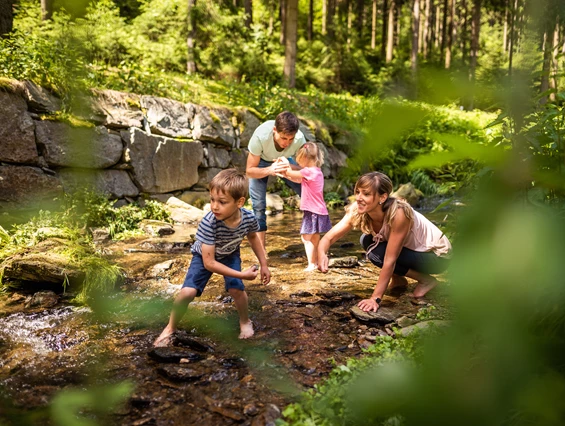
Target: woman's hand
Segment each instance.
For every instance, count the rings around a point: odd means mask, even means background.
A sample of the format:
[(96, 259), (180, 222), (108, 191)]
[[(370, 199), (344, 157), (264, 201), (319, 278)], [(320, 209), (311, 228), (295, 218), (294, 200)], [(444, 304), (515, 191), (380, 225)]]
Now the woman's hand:
[(358, 307), (363, 311), (366, 312), (370, 312), (372, 311), (376, 313), (380, 306), (379, 305), (376, 301), (375, 299), (364, 299), (358, 303)]

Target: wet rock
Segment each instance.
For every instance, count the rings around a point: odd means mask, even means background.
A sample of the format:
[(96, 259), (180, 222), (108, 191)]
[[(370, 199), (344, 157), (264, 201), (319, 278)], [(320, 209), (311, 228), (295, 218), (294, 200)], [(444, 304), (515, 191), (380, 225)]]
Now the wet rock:
[(241, 368), (245, 367), (245, 363), (243, 359), (241, 358), (226, 358), (221, 360), (221, 363), (223, 367), (228, 368)]
[(347, 257), (335, 258), (331, 258), (329, 261), (328, 266), (330, 267), (341, 268), (351, 268), (355, 267), (359, 265), (358, 258), (355, 256), (345, 256)]
[(336, 306), (357, 299), (358, 297), (351, 293), (344, 292), (330, 291), (320, 292), (316, 294), (321, 297), (320, 301), (317, 303), (327, 306)]
[(99, 243), (106, 242), (111, 240), (110, 231), (106, 228), (91, 228), (90, 230), (92, 237), (94, 243)]
[(190, 367), (171, 365), (166, 365), (158, 368), (157, 371), (161, 374), (170, 379), (176, 381), (191, 382), (196, 381), (200, 379), (204, 376), (204, 373), (195, 369)]
[(159, 362), (172, 363), (179, 363), (183, 359), (187, 359), (194, 362), (203, 359), (203, 356), (188, 350), (186, 348), (176, 347), (166, 347), (162, 348), (155, 348), (150, 351), (148, 355), (152, 358)]
[(167, 275), (167, 271), (169, 271), (175, 262), (175, 261), (176, 260), (173, 259), (157, 264), (152, 267), (147, 275), (150, 277), (163, 277)]
[(384, 307), (380, 307), (377, 312), (366, 312), (362, 311), (359, 307), (353, 306), (350, 310), (351, 314), (356, 318), (361, 321), (366, 322), (375, 322), (381, 324), (387, 324), (393, 322), (398, 316), (397, 312), (390, 308)]
[(294, 293), (289, 296), (292, 298), (298, 298), (306, 297), (310, 297), (314, 296), (310, 293), (306, 291), (299, 291), (301, 292)]
[(411, 183), (403, 184), (396, 191), (391, 194), (392, 197), (404, 199), (407, 202), (412, 206), (417, 206), (420, 200), (423, 196), (423, 193), (419, 190)]
[(179, 345), (185, 346), (197, 351), (202, 352), (212, 352), (215, 350), (210, 346), (200, 342), (190, 337), (183, 333), (175, 333), (175, 338)]
[(173, 220), (178, 223), (194, 223), (200, 221), (204, 215), (204, 211), (184, 202), (179, 199), (175, 197), (171, 197), (167, 200), (166, 205), (171, 214)]
[(36, 308), (34, 307), (49, 308), (54, 306), (59, 302), (59, 297), (52, 291), (41, 291), (36, 293), (26, 300), (25, 305), (26, 308)]
[(281, 415), (281, 411), (276, 405), (272, 404), (267, 404), (263, 410), (252, 420), (251, 426), (276, 426), (276, 421)]
[(401, 327), (407, 327), (412, 325), (416, 323), (417, 321), (414, 319), (410, 318), (406, 316), (402, 316), (398, 318), (397, 317), (396, 323)]
[(446, 327), (450, 325), (450, 321), (442, 320), (429, 320), (431, 321), (426, 321), (415, 324), (407, 327), (402, 328), (399, 333), (403, 336), (406, 336), (415, 332), (433, 327), (441, 328)]
[(170, 235), (175, 232), (171, 224), (163, 221), (155, 220), (145, 219), (141, 221), (139, 226), (143, 231), (150, 235), (155, 236), (159, 236)]
[(420, 306), (427, 305), (428, 303), (428, 301), (423, 298), (413, 298), (409, 301), (414, 305)]
[(284, 202), (280, 195), (272, 193), (268, 193), (266, 197), (266, 200), (267, 210), (274, 211), (283, 211), (284, 207)]
[(340, 244), (339, 248), (351, 248), (355, 246), (356, 245), (352, 242), (347, 242)]
[(252, 403), (250, 403), (245, 406), (243, 411), (245, 415), (250, 416), (255, 416), (258, 412), (259, 411), (256, 405)]

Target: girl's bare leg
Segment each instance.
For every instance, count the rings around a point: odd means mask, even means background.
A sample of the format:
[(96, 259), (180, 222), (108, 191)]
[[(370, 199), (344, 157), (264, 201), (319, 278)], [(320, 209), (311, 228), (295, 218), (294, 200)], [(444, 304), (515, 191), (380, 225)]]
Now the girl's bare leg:
[(251, 337), (254, 335), (253, 322), (249, 319), (248, 310), (248, 297), (245, 291), (240, 290), (231, 288), (233, 289), (229, 289), (229, 293), (232, 297), (236, 306), (239, 316), (240, 330), (239, 339), (246, 339)]
[(197, 293), (196, 289), (188, 287), (183, 287), (175, 299), (168, 323), (167, 325), (159, 336), (154, 342), (154, 347), (165, 346), (169, 344), (171, 335), (177, 330), (178, 324), (184, 315), (190, 302), (196, 297)]
[(317, 265), (318, 261), (317, 256), (317, 249), (320, 239), (320, 234), (302, 234), (301, 238), (304, 244), (305, 249), (308, 261), (308, 265), (306, 269), (307, 271), (311, 271), (317, 269)]

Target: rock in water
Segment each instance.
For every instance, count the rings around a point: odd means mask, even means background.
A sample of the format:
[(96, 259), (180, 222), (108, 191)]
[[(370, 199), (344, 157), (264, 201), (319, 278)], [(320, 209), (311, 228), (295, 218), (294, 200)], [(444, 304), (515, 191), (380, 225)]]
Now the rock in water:
[(345, 256), (347, 257), (335, 258), (331, 258), (328, 265), (329, 267), (344, 268), (352, 268), (358, 266), (358, 258), (355, 256)]
[(190, 382), (198, 380), (204, 376), (204, 374), (192, 368), (184, 367), (173, 365), (166, 365), (158, 368), (158, 372), (163, 375), (170, 379), (178, 381)]
[(164, 347), (162, 348), (155, 348), (150, 351), (148, 355), (152, 358), (160, 362), (171, 363), (179, 363), (183, 359), (187, 359), (190, 361), (198, 361), (204, 358), (199, 354), (190, 351), (185, 348), (173, 347)]
[(350, 310), (351, 314), (356, 318), (361, 321), (366, 322), (374, 322), (378, 323), (382, 325), (390, 323), (394, 321), (398, 317), (398, 313), (390, 308), (384, 307), (380, 307), (377, 312), (366, 312), (362, 311), (359, 307), (353, 306)]

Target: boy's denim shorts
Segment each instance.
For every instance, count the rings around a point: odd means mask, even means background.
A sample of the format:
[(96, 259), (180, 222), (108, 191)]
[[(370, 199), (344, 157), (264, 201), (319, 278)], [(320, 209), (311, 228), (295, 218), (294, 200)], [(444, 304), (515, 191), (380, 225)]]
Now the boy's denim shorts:
[[(182, 287), (187, 287), (197, 289), (197, 297), (201, 296), (201, 295), (209, 280), (213, 272), (208, 271), (204, 266), (202, 255), (194, 253)], [(215, 260), (237, 271), (241, 271), (241, 259), (239, 249), (237, 251), (223, 258)], [(241, 279), (232, 277), (224, 276), (226, 292), (227, 291), (232, 288), (244, 291), (245, 287)]]

